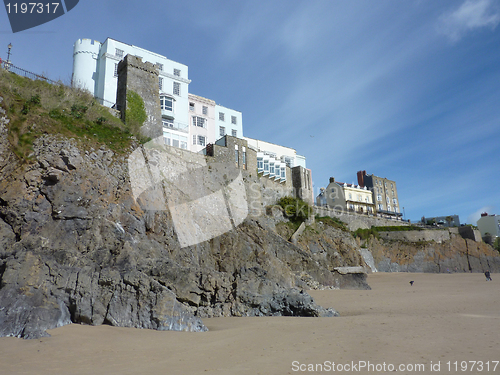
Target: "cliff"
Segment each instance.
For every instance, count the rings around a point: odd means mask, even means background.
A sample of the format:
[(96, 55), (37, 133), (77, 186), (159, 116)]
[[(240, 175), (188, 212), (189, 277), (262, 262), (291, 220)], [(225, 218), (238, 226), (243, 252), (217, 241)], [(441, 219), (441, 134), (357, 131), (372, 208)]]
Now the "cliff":
[(386, 272), (433, 272), (437, 273), (450, 272), (484, 272), (488, 269), (492, 272), (500, 272), (500, 253), (485, 243), (463, 238), (459, 235), (446, 230), (433, 231), (403, 232), (391, 232), (381, 233), (381, 238), (372, 237), (362, 245), (372, 252), (377, 271)]
[(305, 233), (296, 246), (278, 233), (276, 222), (286, 221), (279, 212), (269, 216), (248, 217), (239, 225), (226, 233), (190, 246), (181, 247), (172, 217), (168, 210), (158, 211), (141, 208), (132, 192), (127, 157), (142, 146), (132, 141), (129, 148), (117, 154), (105, 146), (95, 149), (88, 146), (85, 139), (43, 134), (33, 140), (32, 151), (27, 160), (17, 157), (9, 140), (9, 118), (4, 107), (0, 115), (0, 335), (33, 338), (48, 335), (44, 330), (71, 323), (100, 324), (168, 330), (201, 331), (207, 330), (200, 318), (216, 316), (337, 316), (336, 311), (318, 306), (304, 290), (309, 288), (336, 287), (368, 288), (364, 274), (347, 274), (336, 271), (336, 267), (365, 265), (357, 253), (355, 240), (349, 234), (333, 240), (340, 230), (328, 227), (323, 233)]

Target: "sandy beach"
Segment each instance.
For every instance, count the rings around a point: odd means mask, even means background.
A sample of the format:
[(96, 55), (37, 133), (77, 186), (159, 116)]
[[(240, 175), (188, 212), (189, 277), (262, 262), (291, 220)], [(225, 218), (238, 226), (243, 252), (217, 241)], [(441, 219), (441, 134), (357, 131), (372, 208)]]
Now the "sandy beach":
[[(35, 340), (25, 340), (14, 338), (0, 338), (1, 374), (278, 374), (336, 372), (386, 373), (396, 369), (399, 373), (500, 373), (500, 295), (500, 275), (492, 274), (493, 281), (486, 282), (483, 274), (438, 274), (376, 273), (368, 276), (371, 291), (345, 290), (310, 291), (318, 304), (337, 309), (342, 316), (337, 318), (301, 318), (279, 317), (251, 318), (221, 318), (203, 319), (210, 331), (205, 333), (163, 332), (105, 326), (95, 327), (75, 324), (49, 331), (52, 337)], [(410, 279), (416, 281), (412, 287), (409, 283)], [(464, 361), (483, 361), (477, 363)]]

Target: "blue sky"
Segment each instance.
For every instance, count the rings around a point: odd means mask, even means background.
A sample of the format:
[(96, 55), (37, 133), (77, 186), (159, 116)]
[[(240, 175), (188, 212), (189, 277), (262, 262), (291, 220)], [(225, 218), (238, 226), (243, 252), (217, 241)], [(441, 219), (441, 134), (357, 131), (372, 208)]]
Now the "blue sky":
[(5, 10), (0, 9), (0, 57), (6, 59), (7, 45), (12, 42), (12, 64), (68, 83), (72, 74), (72, 44), (79, 38), (91, 38), (102, 42), (109, 37), (156, 52), (189, 66), (190, 92), (214, 100), (219, 104), (243, 112), (244, 135), (294, 148), (307, 158), (307, 166), (312, 169), (315, 189), (326, 186), (330, 175), (343, 182), (356, 182), (356, 172), (360, 170), (396, 181), (401, 205), (407, 219), (458, 214), (462, 223), (475, 223), (481, 211), (499, 214), (500, 161), (498, 157), (500, 138), (500, 3), (496, 0), (348, 0), (327, 0), (151, 1), (81, 0), (74, 9), (58, 19), (24, 32), (12, 34)]

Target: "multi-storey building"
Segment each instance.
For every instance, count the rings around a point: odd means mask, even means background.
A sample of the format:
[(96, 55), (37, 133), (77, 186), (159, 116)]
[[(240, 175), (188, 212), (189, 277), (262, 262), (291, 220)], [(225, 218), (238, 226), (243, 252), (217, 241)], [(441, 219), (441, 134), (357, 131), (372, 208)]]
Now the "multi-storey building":
[(320, 193), (316, 198), (316, 204), (319, 206), (327, 206), (330, 208), (348, 212), (355, 212), (361, 214), (375, 214), (375, 209), (372, 198), (372, 192), (366, 187), (362, 187), (358, 185), (336, 182), (334, 178), (331, 176), (329, 185), (325, 188), (320, 188)]
[[(271, 158), (275, 159), (275, 160), (285, 164), (289, 167), (292, 168), (296, 166), (301, 166), (306, 168), (306, 159), (304, 156), (298, 155), (295, 149), (278, 145), (271, 143), (246, 137), (242, 137), (248, 142), (249, 147), (253, 147), (257, 151), (258, 165), (262, 166), (262, 171), (268, 171), (264, 169), (265, 164), (265, 160), (269, 160)], [(259, 165), (259, 159), (261, 162)]]
[(209, 144), (213, 144), (217, 138), (213, 130), (215, 129), (215, 122), (216, 106), (215, 101), (191, 94), (189, 94), (189, 100), (190, 128), (190, 133), (192, 142), (190, 150), (194, 152), (199, 152), (205, 148)]
[(229, 135), (234, 137), (243, 138), (242, 113), (238, 111), (227, 108), (220, 105), (215, 105), (215, 127), (214, 131), (215, 139), (218, 139), (226, 135)]
[(158, 72), (158, 81), (164, 139), (166, 144), (198, 152), (209, 143), (213, 143), (222, 136), (222, 131), (226, 134), (242, 138), (243, 134), (242, 113), (219, 105), (215, 105), (214, 101), (189, 94), (188, 66), (171, 60), (163, 56), (136, 46), (124, 43), (109, 38), (103, 43), (88, 39), (80, 39), (74, 44), (72, 84), (76, 87), (87, 89), (104, 105), (111, 107), (115, 106), (117, 92), (118, 78), (118, 63), (128, 54), (139, 57), (142, 61), (154, 64)]
[(398, 217), (402, 216), (400, 208), (397, 190), (395, 181), (373, 175), (367, 175), (365, 170), (357, 172), (358, 184), (361, 188), (367, 187), (372, 193), (377, 213), (391, 217)]

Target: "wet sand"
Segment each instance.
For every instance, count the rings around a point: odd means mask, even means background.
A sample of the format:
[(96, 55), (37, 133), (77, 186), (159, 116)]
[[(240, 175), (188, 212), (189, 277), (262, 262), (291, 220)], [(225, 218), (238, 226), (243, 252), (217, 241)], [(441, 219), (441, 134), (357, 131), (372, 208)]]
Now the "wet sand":
[[(386, 373), (393, 364), (399, 373), (414, 373), (417, 368), (424, 369), (423, 373), (440, 373), (500, 373), (500, 363), (494, 372), (495, 361), (500, 361), (500, 275), (492, 274), (493, 281), (486, 282), (483, 274), (438, 274), (379, 273), (368, 276), (371, 291), (342, 290), (310, 291), (318, 304), (337, 309), (342, 316), (337, 318), (304, 318), (282, 317), (248, 318), (221, 318), (203, 319), (210, 331), (205, 333), (164, 332), (104, 326), (94, 327), (74, 324), (49, 331), (52, 337), (35, 340), (25, 340), (14, 338), (0, 338), (0, 374), (280, 374), (313, 373), (329, 372), (334, 361), (336, 373)], [(478, 371), (477, 363), (471, 372), (472, 362), (467, 363), (467, 371), (461, 371), (461, 361), (483, 361), (483, 371)], [(416, 281), (412, 287), (409, 283), (410, 279)], [(364, 364), (373, 366), (360, 368)], [(486, 367), (489, 360), (489, 372)]]

